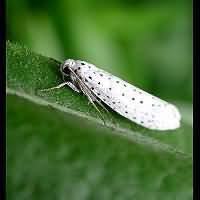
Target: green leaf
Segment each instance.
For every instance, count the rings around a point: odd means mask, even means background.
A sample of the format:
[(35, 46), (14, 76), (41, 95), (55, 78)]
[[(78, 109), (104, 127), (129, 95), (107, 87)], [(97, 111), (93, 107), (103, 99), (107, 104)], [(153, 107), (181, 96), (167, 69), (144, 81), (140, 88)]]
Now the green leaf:
[(88, 102), (86, 97), (74, 92), (67, 87), (49, 92), (40, 92), (39, 90), (57, 85), (63, 81), (59, 71), (59, 61), (39, 55), (20, 45), (7, 42), (7, 159), (7, 191), (9, 199), (116, 199), (155, 199), (192, 199), (192, 161), (191, 157), (192, 147), (192, 124), (183, 118), (181, 129), (163, 132), (149, 130), (136, 125), (128, 120), (109, 110), (113, 120), (105, 113), (106, 127), (99, 118), (96, 111)]

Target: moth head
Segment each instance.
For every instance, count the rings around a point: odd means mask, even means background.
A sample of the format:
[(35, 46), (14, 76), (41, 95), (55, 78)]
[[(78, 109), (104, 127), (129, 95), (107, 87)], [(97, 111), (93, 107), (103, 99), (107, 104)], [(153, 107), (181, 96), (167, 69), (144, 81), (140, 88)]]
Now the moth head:
[(69, 76), (70, 74), (70, 70), (71, 72), (74, 68), (76, 64), (75, 60), (71, 59), (68, 59), (67, 61), (66, 59), (62, 65), (61, 63), (60, 70), (63, 76)]

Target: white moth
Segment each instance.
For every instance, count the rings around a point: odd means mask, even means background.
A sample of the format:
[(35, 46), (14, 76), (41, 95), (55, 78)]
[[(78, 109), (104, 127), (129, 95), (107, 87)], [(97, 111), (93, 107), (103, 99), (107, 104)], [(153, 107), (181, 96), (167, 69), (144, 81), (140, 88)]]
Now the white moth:
[(52, 88), (43, 90), (49, 90), (62, 87), (65, 85), (67, 85), (75, 91), (78, 92), (83, 92), (88, 98), (95, 108), (100, 112), (94, 103), (95, 102), (104, 108), (101, 102), (105, 104), (121, 115), (138, 124), (142, 126), (150, 129), (159, 130), (169, 130), (178, 128), (180, 125), (181, 116), (179, 112), (175, 106), (164, 101), (134, 86), (111, 74), (103, 70), (98, 68), (94, 65), (86, 62), (78, 60), (68, 59), (61, 65), (60, 69), (63, 77), (64, 83)]

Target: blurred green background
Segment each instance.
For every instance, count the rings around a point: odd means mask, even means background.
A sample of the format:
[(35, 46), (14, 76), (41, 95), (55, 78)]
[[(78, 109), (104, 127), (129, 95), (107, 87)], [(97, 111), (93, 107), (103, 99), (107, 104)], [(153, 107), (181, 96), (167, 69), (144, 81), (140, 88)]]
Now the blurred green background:
[(170, 0), (166, 1), (148, 0), (134, 1), (136, 0), (127, 0), (121, 1), (117, 0), (105, 1), (77, 0), (69, 1), (57, 0), (56, 2), (52, 0), (7, 0), (7, 39), (14, 41), (19, 41), (35, 51), (44, 55), (61, 60), (69, 58), (82, 59), (90, 62), (134, 84), (167, 100), (183, 101), (189, 103), (192, 101), (192, 13), (192, 4), (190, 0)]
[[(192, 166), (191, 162), (192, 146), (192, 10), (192, 2), (188, 0), (170, 0), (166, 1), (150, 0), (112, 0), (108, 1), (82, 0), (7, 0), (7, 39), (13, 42), (21, 43), (37, 53), (62, 61), (68, 58), (81, 59), (92, 63), (127, 81), (180, 107), (184, 120), (180, 129), (170, 134), (160, 134), (160, 132), (146, 132), (139, 128), (134, 132), (130, 131), (126, 139), (117, 136), (116, 132), (68, 113), (63, 113), (50, 107), (43, 107), (13, 95), (8, 95), (7, 102), (7, 199), (23, 200), (30, 199), (78, 199), (98, 199), (102, 200), (119, 199), (146, 199), (151, 200), (192, 199)], [(68, 95), (74, 105), (89, 113), (86, 99), (70, 90), (65, 93), (61, 90), (53, 93), (55, 101), (63, 103)], [(8, 69), (9, 83), (18, 82), (12, 77), (21, 77), (23, 81), (31, 74), (22, 74), (28, 69), (16, 70), (17, 76), (13, 76), (15, 67)], [(180, 158), (174, 153), (169, 153), (165, 145), (166, 144), (188, 155), (187, 159)], [(20, 67), (20, 57), (16, 51), (17, 63)], [(50, 69), (47, 73), (51, 79), (54, 75)], [(34, 75), (33, 80), (27, 81), (27, 85), (37, 80)], [(45, 66), (43, 71), (37, 73), (44, 77)], [(10, 65), (14, 66), (15, 60), (11, 60)], [(129, 136), (133, 136), (133, 141), (128, 139)], [(21, 81), (15, 88), (20, 88)], [(119, 117), (119, 121), (126, 120)], [(28, 59), (28, 53), (24, 60)]]

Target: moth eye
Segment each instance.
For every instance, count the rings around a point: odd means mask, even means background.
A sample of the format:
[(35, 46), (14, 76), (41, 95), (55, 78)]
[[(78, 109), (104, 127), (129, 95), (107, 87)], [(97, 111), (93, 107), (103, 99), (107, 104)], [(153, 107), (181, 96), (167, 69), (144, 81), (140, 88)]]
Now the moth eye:
[(62, 70), (63, 73), (69, 75), (70, 73), (70, 71), (68, 67), (66, 65)]

